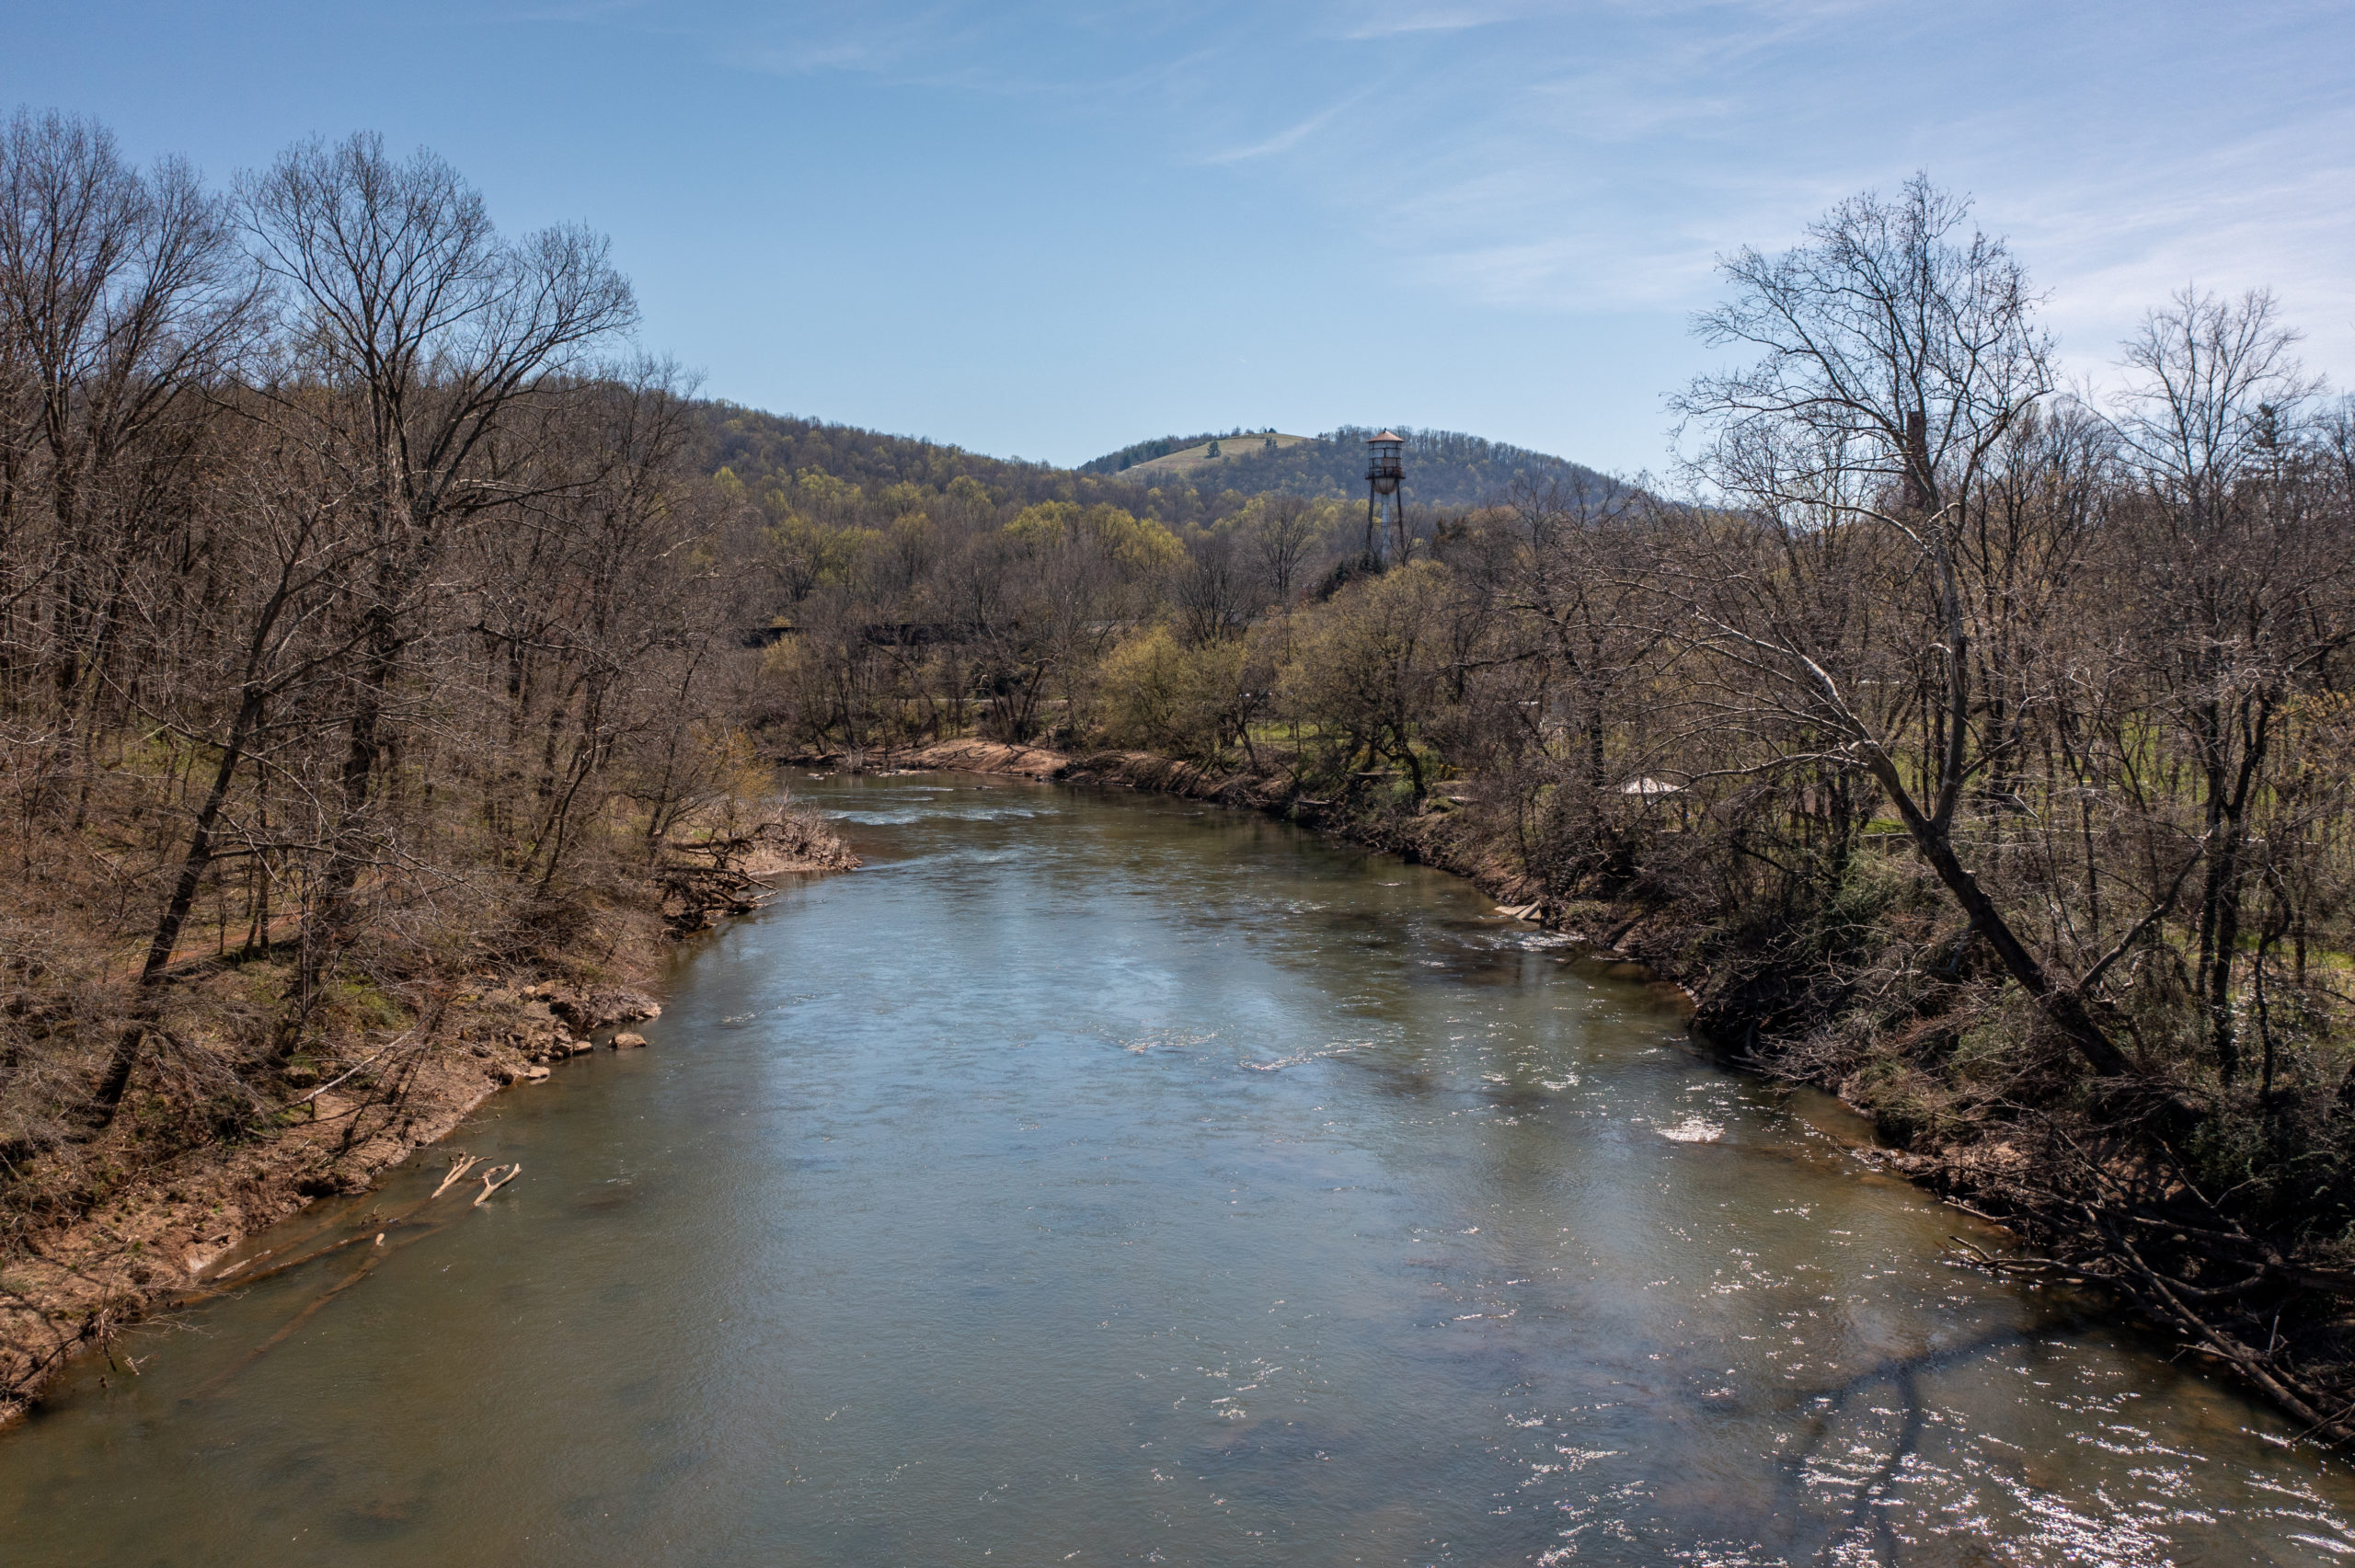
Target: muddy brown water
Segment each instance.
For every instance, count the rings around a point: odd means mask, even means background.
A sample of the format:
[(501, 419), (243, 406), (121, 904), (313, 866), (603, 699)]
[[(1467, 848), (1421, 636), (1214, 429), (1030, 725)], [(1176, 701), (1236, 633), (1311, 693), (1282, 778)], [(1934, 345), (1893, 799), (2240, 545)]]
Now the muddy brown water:
[[(109, 1365), (86, 1363), (0, 1446), (0, 1563), (553, 1564), (2326, 1563), (2355, 1554), (2355, 1485), (2277, 1419), (2078, 1299), (1993, 1280), (1946, 1260), (1966, 1219), (1852, 1157), (1860, 1130), (1832, 1104), (1731, 1073), (1688, 1042), (1671, 999), (1505, 918), (1465, 883), (1247, 818), (1169, 801), (935, 775), (805, 785), (855, 836), (868, 869), (804, 886), (680, 957), (649, 1050), (585, 1059), (488, 1104), (451, 1145), (525, 1169), (492, 1203), (402, 1242), (370, 1276), (269, 1345), (354, 1263), (355, 1249), (136, 1332)], [(328, 1215), (350, 1234), (431, 1188), (447, 1145)]]

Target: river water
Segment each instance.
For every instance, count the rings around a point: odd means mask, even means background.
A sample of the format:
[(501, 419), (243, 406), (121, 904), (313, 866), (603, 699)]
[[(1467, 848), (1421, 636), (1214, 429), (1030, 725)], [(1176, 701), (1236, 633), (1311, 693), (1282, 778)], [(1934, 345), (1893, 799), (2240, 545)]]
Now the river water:
[[(360, 1247), (137, 1332), (0, 1440), (0, 1563), (551, 1564), (2325, 1563), (2355, 1554), (2355, 1485), (2273, 1417), (2066, 1297), (1991, 1280), (1944, 1257), (1968, 1221), (1849, 1155), (1861, 1129), (1831, 1102), (1734, 1075), (1687, 1041), (1672, 997), (1501, 917), (1469, 885), (1258, 819), (1181, 803), (939, 775), (810, 784), (809, 798), (844, 818), (868, 868), (803, 886), (679, 958), (650, 1050), (583, 1059), (489, 1103), (450, 1145), (525, 1167), (519, 1182), (440, 1229), (399, 1231), (366, 1279), (304, 1313), (367, 1253)], [(426, 1150), (372, 1196), (296, 1222), (355, 1234), (431, 1189), (448, 1147)]]

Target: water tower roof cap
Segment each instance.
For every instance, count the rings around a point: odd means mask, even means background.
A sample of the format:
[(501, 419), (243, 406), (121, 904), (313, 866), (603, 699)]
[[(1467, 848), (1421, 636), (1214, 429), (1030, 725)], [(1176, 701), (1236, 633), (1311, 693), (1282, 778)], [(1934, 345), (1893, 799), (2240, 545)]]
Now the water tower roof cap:
[(1367, 445), (1385, 444), (1404, 445), (1405, 438), (1387, 430), (1368, 439)]

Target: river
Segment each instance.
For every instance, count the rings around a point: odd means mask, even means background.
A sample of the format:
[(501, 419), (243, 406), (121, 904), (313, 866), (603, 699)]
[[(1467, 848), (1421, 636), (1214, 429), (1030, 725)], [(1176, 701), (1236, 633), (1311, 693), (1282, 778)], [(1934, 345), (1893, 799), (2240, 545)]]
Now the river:
[(1832, 1101), (1732, 1073), (1686, 1038), (1673, 996), (1505, 917), (1467, 884), (1255, 818), (1166, 800), (942, 775), (808, 784), (808, 799), (842, 818), (868, 867), (805, 885), (679, 956), (648, 1051), (586, 1057), (504, 1095), (367, 1196), (293, 1222), (365, 1234), (374, 1215), (428, 1193), (455, 1148), (524, 1168), (489, 1204), (401, 1244), (361, 1283), (302, 1319), (358, 1249), (138, 1330), (0, 1438), (0, 1562), (46, 1564), (846, 1564), (2329, 1563), (2355, 1553), (2355, 1484), (2276, 1418), (2073, 1296), (1996, 1281), (1947, 1260), (1950, 1235), (1993, 1236), (1848, 1152), (1864, 1130)]

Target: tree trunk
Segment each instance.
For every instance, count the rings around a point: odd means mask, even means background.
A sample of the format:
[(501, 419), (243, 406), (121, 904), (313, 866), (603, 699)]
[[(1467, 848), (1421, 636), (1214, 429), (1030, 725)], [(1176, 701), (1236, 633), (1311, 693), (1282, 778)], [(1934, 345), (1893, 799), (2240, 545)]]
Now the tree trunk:
[(2015, 933), (1970, 870), (1961, 864), (1941, 825), (1923, 817), (1885, 755), (1878, 755), (1873, 770), (1902, 818), (1917, 849), (1961, 908), (1972, 928), (1994, 951), (2009, 976), (2039, 1002), (2043, 1012), (2097, 1073), (2108, 1079), (2131, 1076), (2132, 1066), (2074, 992), (2055, 989), (2039, 963)]
[(154, 933), (139, 979), (132, 1021), (118, 1036), (105, 1072), (92, 1096), (91, 1106), (98, 1128), (109, 1125), (132, 1076), (147, 1033), (154, 1025), (160, 1000), (157, 991), (214, 853), (214, 830), (263, 703), (260, 692), (247, 690), (207, 796), (197, 816), (174, 890)]

